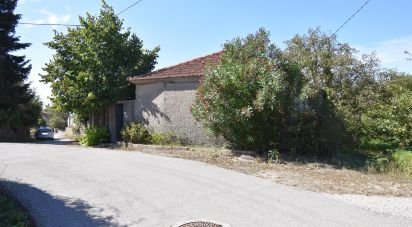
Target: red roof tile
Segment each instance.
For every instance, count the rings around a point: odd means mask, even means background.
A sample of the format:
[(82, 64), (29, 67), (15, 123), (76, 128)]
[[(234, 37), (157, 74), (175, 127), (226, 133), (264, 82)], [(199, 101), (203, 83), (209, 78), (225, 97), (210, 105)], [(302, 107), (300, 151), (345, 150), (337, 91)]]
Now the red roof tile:
[(132, 82), (134, 81), (149, 80), (156, 79), (175, 78), (179, 78), (190, 77), (199, 76), (197, 77), (203, 76), (206, 65), (211, 64), (219, 64), (220, 58), (222, 51), (214, 53), (194, 59), (175, 65), (168, 67), (163, 68), (149, 73), (137, 76), (129, 77), (128, 81)]

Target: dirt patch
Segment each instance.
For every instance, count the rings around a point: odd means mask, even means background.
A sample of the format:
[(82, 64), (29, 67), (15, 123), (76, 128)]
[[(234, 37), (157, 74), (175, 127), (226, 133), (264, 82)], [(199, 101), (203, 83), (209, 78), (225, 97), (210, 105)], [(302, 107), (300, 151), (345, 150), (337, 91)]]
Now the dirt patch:
[(302, 164), (293, 162), (269, 163), (262, 159), (248, 154), (234, 153), (231, 150), (182, 147), (153, 146), (149, 145), (134, 145), (127, 147), (117, 147), (120, 149), (130, 151), (138, 151), (151, 154), (201, 161), (224, 168), (233, 170), (263, 178), (282, 184), (296, 187), (311, 191), (335, 194), (383, 195), (384, 196), (397, 196), (412, 197), (412, 179), (410, 178), (380, 174), (374, 174), (363, 171), (358, 171), (335, 167), (321, 163)]

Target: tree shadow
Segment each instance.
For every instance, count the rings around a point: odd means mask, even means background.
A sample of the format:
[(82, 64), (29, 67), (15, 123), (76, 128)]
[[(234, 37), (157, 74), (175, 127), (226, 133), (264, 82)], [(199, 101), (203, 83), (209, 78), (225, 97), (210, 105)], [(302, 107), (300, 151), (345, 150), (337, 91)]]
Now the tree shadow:
[[(162, 111), (161, 111), (159, 107), (155, 102), (154, 100), (159, 97), (159, 95), (165, 90), (159, 89), (154, 89), (151, 93), (137, 99), (136, 105), (134, 111), (136, 111), (137, 116), (138, 120), (142, 122), (147, 125), (149, 124), (149, 120), (146, 118), (152, 118), (157, 119), (159, 123), (161, 118), (169, 122), (171, 121), (168, 115)], [(146, 115), (146, 117), (143, 116)]]
[(93, 207), (85, 201), (78, 199), (59, 197), (54, 196), (40, 189), (34, 187), (28, 184), (21, 183), (0, 179), (0, 187), (16, 199), (29, 213), (36, 225), (37, 226), (98, 226), (124, 226), (126, 225), (121, 225), (114, 220), (115, 216), (102, 216), (103, 209)]
[(78, 145), (78, 142), (72, 141), (73, 140), (58, 139), (54, 139), (52, 140), (40, 140), (33, 142), (36, 144), (40, 144), (57, 145)]

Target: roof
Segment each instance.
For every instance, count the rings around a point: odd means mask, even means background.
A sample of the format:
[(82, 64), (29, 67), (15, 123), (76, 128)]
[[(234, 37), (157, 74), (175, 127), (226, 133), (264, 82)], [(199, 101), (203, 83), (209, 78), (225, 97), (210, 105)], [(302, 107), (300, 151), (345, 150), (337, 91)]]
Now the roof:
[(141, 82), (155, 80), (159, 80), (171, 78), (181, 78), (196, 77), (200, 77), (204, 75), (205, 67), (210, 64), (218, 64), (220, 60), (221, 54), (224, 52), (220, 51), (218, 52), (194, 59), (178, 64), (168, 67), (163, 68), (152, 72), (137, 76), (129, 77), (128, 80), (130, 82)]

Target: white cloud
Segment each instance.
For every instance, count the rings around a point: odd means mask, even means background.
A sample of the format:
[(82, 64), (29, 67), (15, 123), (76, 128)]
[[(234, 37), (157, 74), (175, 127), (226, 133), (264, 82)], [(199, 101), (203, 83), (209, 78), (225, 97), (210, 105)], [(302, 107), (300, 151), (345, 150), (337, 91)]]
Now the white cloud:
[(412, 73), (412, 62), (405, 59), (408, 57), (404, 52), (406, 50), (412, 53), (412, 35), (410, 36), (401, 37), (369, 44), (357, 46), (354, 47), (362, 53), (368, 53), (375, 52), (382, 63), (383, 67), (388, 68), (395, 68), (400, 71)]
[[(70, 14), (58, 15), (46, 10), (41, 10), (38, 12), (47, 18), (43, 18), (34, 20), (30, 20), (30, 22), (35, 23), (46, 23), (53, 24), (66, 23), (70, 21), (71, 16)], [(26, 25), (26, 27), (30, 28), (34, 26), (32, 25)], [(55, 29), (58, 27), (56, 26), (52, 26), (53, 29)]]

